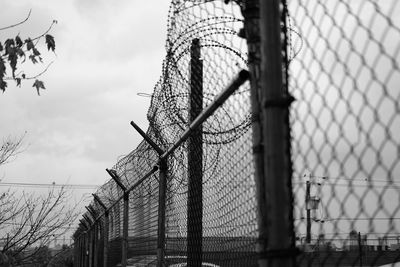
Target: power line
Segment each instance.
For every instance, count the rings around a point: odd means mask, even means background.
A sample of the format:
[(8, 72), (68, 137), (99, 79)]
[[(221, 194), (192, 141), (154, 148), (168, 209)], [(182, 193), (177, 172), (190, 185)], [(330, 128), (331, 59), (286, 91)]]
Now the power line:
[(49, 188), (54, 187), (61, 188), (61, 187), (77, 189), (97, 189), (102, 185), (84, 184), (66, 184), (46, 183), (27, 183), (7, 182), (0, 182), (0, 186), (9, 187), (26, 187), (45, 188)]
[[(24, 225), (23, 223), (9, 222), (0, 222), (0, 225), (20, 226), (21, 227), (31, 227), (36, 226), (38, 225), (26, 224)], [(77, 228), (77, 226), (64, 226), (54, 227), (45, 225), (41, 225), (39, 226), (43, 228), (47, 228), (52, 229), (50, 228), (61, 229), (68, 230)]]
[[(379, 184), (378, 185), (371, 182), (367, 184), (360, 184), (346, 183), (348, 184), (340, 183), (323, 183), (325, 182), (319, 183), (315, 182), (311, 182), (311, 184), (315, 185), (314, 184), (322, 186), (334, 186), (352, 188), (352, 187), (357, 188), (358, 186), (358, 188), (362, 187), (367, 188), (371, 187), (372, 188), (378, 188), (397, 189), (395, 190), (400, 189), (400, 183), (395, 184), (393, 183), (389, 183), (385, 185)], [(304, 185), (307, 183), (305, 182), (294, 182), (291, 184), (296, 185)]]
[[(388, 218), (381, 217), (373, 218), (375, 217), (369, 218), (353, 218), (339, 217), (337, 218), (324, 218), (319, 220), (322, 221), (326, 222), (339, 221), (357, 221), (362, 220), (366, 221), (387, 220), (400, 220), (400, 217), (396, 217)], [(305, 220), (305, 218), (304, 217), (302, 217), (300, 218), (295, 220)]]
[(377, 183), (400, 184), (400, 181), (395, 181), (392, 179), (384, 179), (370, 178), (372, 177), (366, 178), (353, 178), (337, 176), (337, 177), (322, 176), (310, 175), (305, 175), (301, 177), (296, 177), (302, 179), (309, 177), (307, 178), (316, 178), (324, 180), (322, 181), (337, 180), (355, 181)]

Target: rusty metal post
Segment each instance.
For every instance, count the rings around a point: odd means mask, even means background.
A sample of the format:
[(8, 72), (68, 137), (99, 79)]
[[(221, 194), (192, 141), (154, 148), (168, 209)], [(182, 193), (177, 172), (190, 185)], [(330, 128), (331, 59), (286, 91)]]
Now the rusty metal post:
[[(203, 227), (202, 223), (203, 215), (203, 154), (202, 126), (201, 125), (194, 129), (193, 133), (188, 139), (188, 196), (187, 219), (187, 254), (188, 266), (200, 267), (202, 260), (202, 247)], [(190, 78), (189, 114), (189, 123), (193, 122), (201, 112), (203, 108), (203, 63), (201, 59), (201, 48), (199, 39), (193, 39), (191, 45)]]

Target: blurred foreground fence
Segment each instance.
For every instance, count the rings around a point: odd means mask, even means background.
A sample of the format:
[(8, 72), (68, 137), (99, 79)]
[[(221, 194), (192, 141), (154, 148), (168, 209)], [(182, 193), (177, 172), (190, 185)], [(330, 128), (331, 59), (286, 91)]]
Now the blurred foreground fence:
[(400, 49), (400, 5), (395, 0), (325, 1), (261, 1), (253, 0), (219, 1), (188, 1), (173, 0), (169, 11), (166, 54), (160, 79), (154, 89), (148, 114), (149, 127), (145, 133), (132, 121), (131, 126), (144, 138), (138, 147), (107, 171), (112, 178), (96, 192), (75, 234), (75, 266), (373, 266), (400, 261), (400, 164), (398, 160), (400, 153), (400, 73), (399, 69)]

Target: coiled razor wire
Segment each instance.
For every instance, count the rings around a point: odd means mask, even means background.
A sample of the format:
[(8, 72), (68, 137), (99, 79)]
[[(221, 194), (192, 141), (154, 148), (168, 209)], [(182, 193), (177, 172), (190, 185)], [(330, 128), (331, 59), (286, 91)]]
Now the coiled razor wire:
[[(162, 74), (157, 82), (151, 95), (151, 103), (147, 115), (149, 127), (146, 133), (158, 146), (165, 150), (175, 143), (189, 126), (190, 75), (191, 45), (194, 39), (199, 39), (201, 50), (201, 58), (203, 62), (203, 92), (202, 99), (204, 108), (211, 103), (214, 99), (242, 69), (247, 69), (247, 51), (246, 40), (237, 35), (243, 27), (243, 19), (240, 8), (239, 1), (223, 1), (219, 0), (209, 1), (185, 1), (173, 0), (170, 7), (167, 25), (166, 55), (162, 65)], [(225, 155), (232, 146), (239, 152), (244, 141), (239, 139), (245, 135), (248, 139), (251, 120), (249, 83), (242, 86), (213, 114), (202, 124), (203, 148), (203, 184), (217, 184), (216, 177), (223, 177), (221, 166), (231, 163)], [(119, 159), (113, 167), (126, 187), (132, 186), (157, 164), (159, 159), (157, 153), (144, 139), (134, 150), (127, 155)], [(180, 211), (184, 211), (180, 203), (187, 193), (187, 143), (185, 142), (167, 158), (168, 174), (167, 188), (168, 192), (167, 206), (171, 209), (175, 207)], [(135, 204), (145, 199), (153, 212), (158, 194), (158, 186), (157, 175), (153, 175), (144, 185), (130, 193), (130, 197)], [(111, 205), (124, 193), (111, 179), (95, 192), (107, 206)], [(120, 203), (112, 208), (113, 228), (109, 236), (116, 237), (120, 234), (122, 205)], [(178, 219), (172, 216), (166, 219), (171, 222)], [(239, 166), (230, 168), (229, 173), (233, 173)], [(93, 207), (99, 208), (94, 202)], [(228, 188), (221, 184), (221, 188)]]

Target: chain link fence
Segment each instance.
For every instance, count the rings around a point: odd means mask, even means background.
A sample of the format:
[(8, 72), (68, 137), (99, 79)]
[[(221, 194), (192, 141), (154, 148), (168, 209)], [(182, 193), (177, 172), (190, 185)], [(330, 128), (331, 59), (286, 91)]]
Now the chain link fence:
[(400, 57), (400, 4), (396, 1), (345, 1), (288, 1), (289, 15), (288, 19), (290, 44), (290, 91), (298, 101), (293, 106), (291, 115), (293, 142), (293, 180), (295, 203), (295, 226), (299, 244), (308, 252), (300, 259), (301, 266), (311, 262), (313, 266), (373, 266), (398, 261), (400, 220), (399, 207), (400, 165), (399, 161), (400, 143), (399, 89), (400, 79), (399, 63)]
[[(254, 0), (240, 1), (188, 1), (172, 0), (167, 23), (166, 56), (162, 66), (162, 74), (154, 89), (148, 114), (149, 128), (145, 133), (134, 123), (130, 124), (145, 138), (130, 154), (120, 159), (108, 172), (112, 178), (98, 190), (75, 234), (75, 260), (78, 266), (177, 266), (261, 266), (289, 266), (281, 259), (294, 259), (290, 266), (375, 266), (400, 261), (400, 219), (399, 190), (400, 118), (399, 63), (400, 55), (400, 5), (395, 0), (319, 1), (281, 1), (278, 5)], [(279, 146), (282, 140), (284, 156), (271, 148)], [(279, 157), (283, 156), (283, 165), (276, 164)], [(269, 93), (275, 85), (279, 93)], [(250, 83), (246, 81), (250, 72)]]
[[(156, 149), (146, 139), (128, 155), (120, 159), (109, 172), (114, 177), (97, 191), (96, 195), (109, 211), (107, 264), (112, 267), (118, 263), (137, 266), (150, 266), (162, 263), (168, 266), (175, 264), (204, 264), (244, 266), (256, 264), (255, 247), (257, 236), (255, 189), (253, 174), (250, 110), (250, 96), (249, 85), (239, 73), (247, 67), (246, 40), (237, 35), (243, 25), (243, 18), (239, 4), (220, 1), (174, 1), (170, 5), (166, 46), (166, 57), (163, 63), (162, 74), (154, 89), (148, 114), (149, 128), (145, 135), (155, 143)], [(128, 205), (127, 250), (124, 256), (124, 205), (123, 195), (129, 191)], [(226, 100), (214, 101), (231, 83), (235, 78), (241, 80), (240, 85), (233, 84), (234, 89)], [(102, 206), (94, 200), (91, 205), (99, 214), (86, 214), (92, 222), (105, 216)], [(216, 110), (204, 116), (202, 123), (192, 127), (205, 108), (214, 105)], [(165, 157), (166, 177), (165, 192), (162, 192), (162, 156), (165, 152), (170, 153)], [(100, 259), (95, 259), (85, 257), (83, 265), (103, 264)], [(164, 229), (158, 224), (163, 212), (165, 213)], [(145, 175), (153, 170), (155, 165), (159, 169), (143, 180)], [(92, 244), (83, 244), (87, 247), (96, 247)], [(85, 231), (83, 226), (77, 233)], [(122, 185), (118, 185), (116, 178)]]

